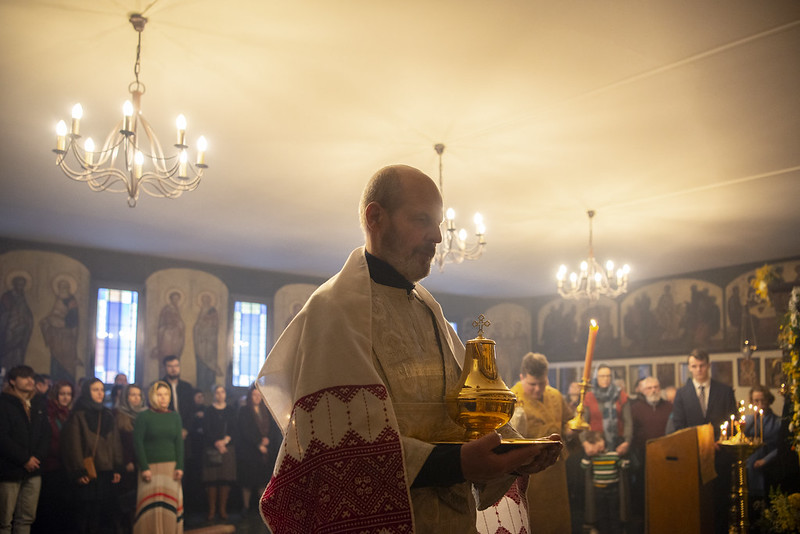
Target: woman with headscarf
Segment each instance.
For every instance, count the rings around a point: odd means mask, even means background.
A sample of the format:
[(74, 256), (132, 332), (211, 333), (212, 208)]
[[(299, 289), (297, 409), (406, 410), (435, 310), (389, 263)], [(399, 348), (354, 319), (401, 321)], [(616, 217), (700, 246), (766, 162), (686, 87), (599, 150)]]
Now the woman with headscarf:
[(69, 416), (74, 397), (74, 387), (72, 383), (64, 380), (56, 382), (47, 395), (46, 409), (51, 432), (50, 446), (48, 455), (42, 463), (42, 484), (39, 496), (39, 503), (36, 520), (32, 527), (32, 533), (46, 533), (55, 532), (59, 529), (73, 529), (73, 520), (72, 509), (70, 500), (65, 498), (72, 492), (72, 482), (68, 476), (63, 464), (61, 448), (61, 432)]
[(123, 532), (131, 532), (133, 523), (136, 501), (137, 482), (136, 457), (133, 434), (135, 421), (139, 413), (146, 409), (143, 403), (142, 390), (138, 385), (130, 384), (123, 387), (118, 397), (115, 409), (113, 410), (117, 426), (120, 434), (124, 469), (119, 487), (118, 509), (120, 516)]
[(271, 478), (278, 452), (282, 439), (280, 430), (272, 418), (266, 406), (263, 402), (260, 391), (253, 385), (249, 389), (245, 405), (239, 409), (237, 427), (239, 431), (237, 452), (238, 470), (238, 481), (242, 489), (243, 515), (247, 515), (250, 509), (251, 499), (254, 494), (260, 495)]
[(182, 534), (184, 527), (183, 495), (181, 481), (183, 474), (184, 451), (181, 419), (177, 412), (169, 410), (171, 395), (171, 387), (165, 382), (159, 380), (152, 385), (148, 393), (150, 408), (138, 414), (134, 426), (134, 445), (140, 473), (137, 492), (134, 533), (149, 534), (153, 533), (166, 534)]
[[(111, 411), (104, 406), (105, 391), (103, 382), (96, 378), (92, 378), (84, 382), (81, 393), (70, 416), (62, 430), (60, 443), (64, 465), (69, 476), (77, 485), (76, 489), (78, 532), (86, 533), (115, 532), (114, 500), (115, 496), (115, 486), (120, 480), (122, 468), (122, 452), (119, 434)], [(87, 469), (84, 459), (92, 456), (96, 475)]]

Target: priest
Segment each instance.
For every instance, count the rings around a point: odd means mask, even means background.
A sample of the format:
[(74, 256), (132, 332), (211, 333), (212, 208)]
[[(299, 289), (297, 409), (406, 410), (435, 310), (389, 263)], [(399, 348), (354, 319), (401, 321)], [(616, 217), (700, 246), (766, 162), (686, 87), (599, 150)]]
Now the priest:
[[(368, 182), (361, 199), (359, 212), (366, 245), (353, 251), (341, 271), (320, 287), (288, 326), (265, 361), (257, 382), (267, 404), (285, 436), (273, 476), (261, 499), (262, 516), (272, 532), (414, 532), (418, 533), (529, 532), (524, 494), (524, 476), (542, 470), (555, 462), (562, 446), (526, 446), (501, 453), (493, 452), (502, 439), (496, 432), (464, 444), (442, 443), (459, 441), (465, 431), (448, 418), (444, 399), (457, 385), (464, 348), (435, 299), (418, 282), (429, 274), (437, 243), (441, 242), (442, 198), (435, 183), (421, 171), (401, 164), (380, 169)], [(556, 433), (550, 439), (561, 442)]]

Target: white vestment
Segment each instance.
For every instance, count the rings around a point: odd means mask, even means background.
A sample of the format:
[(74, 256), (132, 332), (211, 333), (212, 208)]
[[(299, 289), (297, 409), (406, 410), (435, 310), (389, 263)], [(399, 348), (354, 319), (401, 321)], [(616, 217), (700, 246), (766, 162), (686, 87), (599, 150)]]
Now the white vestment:
[[(528, 532), (524, 496), (515, 483), (506, 499), (500, 499), (514, 480), (507, 477), (490, 488), (470, 492), (468, 482), (444, 488), (410, 488), (415, 478), (434, 446), (430, 442), (453, 440), (462, 432), (446, 415), (442, 393), (457, 379), (464, 348), (436, 301), (420, 284), (407, 296), (405, 290), (375, 285), (370, 279), (363, 246), (352, 253), (341, 271), (319, 288), (286, 329), (267, 358), (257, 382), (267, 404), (285, 435), (273, 477), (261, 500), (261, 515), (276, 534), (287, 532), (412, 532), (461, 533), (475, 532), (475, 494), (487, 512), (478, 517), (481, 532)], [(433, 352), (430, 339), (417, 339), (408, 326), (424, 335), (438, 331), (439, 339)], [(416, 390), (407, 387), (416, 372), (426, 385)], [(404, 313), (396, 329), (390, 327), (395, 313)], [(408, 354), (416, 343), (424, 353)], [(501, 519), (510, 512), (512, 519)]]

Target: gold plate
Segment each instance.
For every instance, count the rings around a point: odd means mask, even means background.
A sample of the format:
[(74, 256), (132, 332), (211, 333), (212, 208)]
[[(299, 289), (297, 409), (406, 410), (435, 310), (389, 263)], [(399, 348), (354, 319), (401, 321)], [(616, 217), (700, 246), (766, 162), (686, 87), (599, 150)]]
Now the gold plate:
[[(502, 439), (501, 444), (494, 449), (493, 450), (498, 453), (507, 451), (516, 448), (534, 445), (544, 446), (561, 445), (561, 442), (542, 438), (535, 439), (519, 438), (510, 438), (508, 439)], [(436, 445), (441, 444), (457, 444), (462, 445), (467, 442), (457, 441), (438, 441), (432, 443)]]

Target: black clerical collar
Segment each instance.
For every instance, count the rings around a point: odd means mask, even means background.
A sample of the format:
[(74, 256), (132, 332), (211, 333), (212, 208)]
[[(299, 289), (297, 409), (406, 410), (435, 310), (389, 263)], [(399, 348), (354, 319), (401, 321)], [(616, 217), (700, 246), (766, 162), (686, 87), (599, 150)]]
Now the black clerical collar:
[(409, 295), (415, 286), (401, 275), (397, 270), (388, 263), (376, 257), (365, 250), (365, 255), (368, 265), (370, 277), (376, 283), (387, 286), (406, 290)]

